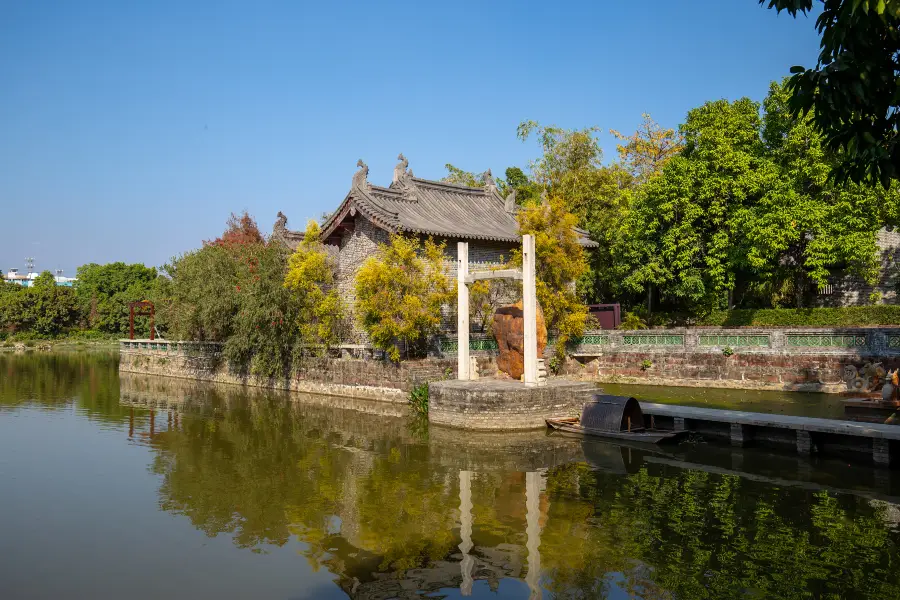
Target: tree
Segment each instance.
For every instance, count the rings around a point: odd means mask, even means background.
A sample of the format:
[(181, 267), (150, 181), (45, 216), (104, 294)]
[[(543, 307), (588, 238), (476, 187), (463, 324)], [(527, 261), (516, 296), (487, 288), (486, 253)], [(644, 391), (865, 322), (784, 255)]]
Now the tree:
[(310, 220), (303, 239), (289, 259), (284, 285), (294, 294), (299, 312), (297, 324), (301, 342), (305, 344), (323, 344), (327, 347), (339, 343), (349, 333), (345, 315), (345, 308), (339, 292), (334, 286), (334, 277), (335, 266), (320, 239), (320, 229), (315, 221)]
[(223, 235), (211, 241), (204, 242), (205, 245), (212, 245), (230, 247), (264, 243), (264, 239), (253, 217), (249, 215), (247, 211), (240, 215), (232, 213), (226, 223), (226, 229)]
[(682, 128), (685, 149), (635, 193), (615, 255), (620, 264), (629, 265), (623, 277), (624, 286), (636, 293), (655, 287), (668, 307), (700, 314), (726, 305), (730, 296), (739, 303), (767, 306), (785, 303), (802, 306), (816, 288), (826, 285), (832, 272), (844, 269), (871, 280), (876, 274), (876, 233), (883, 221), (883, 207), (897, 204), (893, 194), (887, 195), (879, 185), (839, 184), (829, 180), (830, 171), (841, 160), (825, 147), (809, 116), (797, 118), (788, 108), (789, 94), (784, 84), (772, 84), (761, 118), (759, 105), (747, 99), (709, 102), (691, 112)]
[(31, 287), (15, 289), (7, 286), (0, 294), (0, 328), (10, 333), (28, 333), (42, 337), (53, 337), (65, 332), (75, 325), (78, 314), (77, 298), (72, 288), (57, 286), (54, 275), (48, 271), (43, 271), (33, 282)]
[[(158, 274), (155, 268), (147, 267), (142, 264), (126, 264), (121, 261), (104, 265), (92, 263), (80, 266), (77, 271), (77, 280), (74, 285), (83, 322), (87, 327), (107, 333), (125, 335), (129, 330), (129, 303), (149, 299)], [(142, 327), (149, 327), (148, 323), (141, 323)], [(149, 329), (143, 333), (149, 335)]]
[(376, 255), (368, 258), (357, 273), (355, 282), (357, 318), (375, 347), (387, 351), (392, 361), (399, 361), (402, 343), (407, 356), (420, 356), (426, 353), (428, 337), (437, 332), (441, 322), (442, 308), (451, 301), (453, 289), (450, 280), (444, 271), (444, 243), (436, 244), (429, 238), (422, 245), (418, 239), (397, 234), (391, 236), (389, 243), (380, 245)]
[(629, 269), (623, 285), (635, 292), (645, 291), (651, 285), (658, 287), (665, 298), (684, 309), (703, 312), (719, 305), (727, 291), (735, 285), (733, 263), (739, 251), (737, 239), (729, 226), (729, 217), (741, 207), (752, 203), (774, 184), (777, 174), (775, 166), (764, 157), (760, 131), (759, 105), (746, 98), (732, 103), (721, 99), (690, 111), (682, 130), (685, 140), (684, 150), (664, 167), (662, 175), (651, 179), (636, 194), (628, 213), (623, 244), (617, 251)]
[(482, 187), (485, 183), (483, 174), (477, 174), (463, 170), (449, 163), (445, 164), (448, 174), (440, 180), (443, 182), (472, 187)]
[[(833, 172), (838, 180), (881, 182), (886, 189), (900, 174), (900, 97), (896, 80), (900, 72), (900, 2), (893, 0), (822, 0), (823, 9), (816, 21), (816, 27), (821, 35), (820, 52), (816, 66), (812, 68), (791, 67), (792, 76), (789, 86), (792, 95), (790, 106), (795, 117), (812, 111), (815, 124), (825, 136), (825, 141), (831, 152), (840, 153), (841, 160)], [(760, 4), (795, 16), (800, 12), (807, 13), (812, 10), (814, 0), (759, 0)]]
[(663, 128), (647, 113), (642, 113), (642, 126), (633, 134), (628, 136), (611, 129), (610, 133), (623, 143), (617, 146), (621, 165), (630, 172), (637, 182), (642, 183), (660, 173), (665, 164), (683, 148), (683, 141), (679, 133), (672, 129)]
[[(567, 341), (582, 334), (587, 318), (587, 308), (579, 297), (575, 285), (589, 271), (583, 248), (579, 243), (575, 228), (578, 219), (566, 209), (566, 203), (561, 197), (555, 196), (546, 204), (531, 204), (517, 214), (520, 234), (532, 234), (535, 238), (536, 268), (536, 294), (543, 311), (548, 329), (556, 332), (558, 337), (558, 351), (562, 352)], [(521, 251), (516, 249), (513, 253), (513, 263), (520, 266), (522, 262)]]

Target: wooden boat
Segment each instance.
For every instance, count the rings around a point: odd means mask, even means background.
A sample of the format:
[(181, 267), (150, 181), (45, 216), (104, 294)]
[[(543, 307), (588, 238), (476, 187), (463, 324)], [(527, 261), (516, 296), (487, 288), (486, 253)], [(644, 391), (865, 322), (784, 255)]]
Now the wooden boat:
[(596, 395), (593, 401), (585, 404), (580, 417), (547, 418), (546, 422), (549, 427), (563, 432), (656, 444), (669, 440), (674, 440), (686, 432), (645, 428), (643, 414), (637, 400), (631, 397), (604, 395)]
[(843, 399), (844, 411), (848, 419), (856, 421), (879, 423), (885, 423), (888, 418), (900, 411), (900, 401), (894, 400), (886, 400), (863, 397)]

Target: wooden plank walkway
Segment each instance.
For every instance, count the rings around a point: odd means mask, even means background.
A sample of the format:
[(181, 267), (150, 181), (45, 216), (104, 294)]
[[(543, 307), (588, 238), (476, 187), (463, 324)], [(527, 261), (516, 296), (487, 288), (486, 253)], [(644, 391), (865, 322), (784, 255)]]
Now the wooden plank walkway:
[(794, 432), (797, 453), (807, 454), (830, 445), (836, 446), (841, 443), (843, 449), (848, 449), (847, 438), (854, 438), (859, 441), (860, 447), (849, 449), (871, 453), (874, 463), (882, 465), (891, 465), (892, 456), (900, 452), (900, 426), (750, 412), (702, 408), (670, 404), (648, 403), (641, 402), (641, 408), (646, 417), (652, 416), (655, 421), (672, 419), (675, 430), (696, 430), (702, 433), (725, 433), (736, 447), (751, 444), (757, 436), (772, 435), (772, 430), (783, 430), (785, 434)]

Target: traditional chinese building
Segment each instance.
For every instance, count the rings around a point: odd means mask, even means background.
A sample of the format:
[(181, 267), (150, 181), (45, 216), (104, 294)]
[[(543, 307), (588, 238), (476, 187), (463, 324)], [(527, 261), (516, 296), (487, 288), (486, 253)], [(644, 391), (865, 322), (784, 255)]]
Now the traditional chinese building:
[[(366, 258), (373, 255), (379, 244), (387, 242), (393, 232), (434, 238), (437, 242), (446, 242), (446, 262), (448, 275), (455, 278), (456, 268), (456, 241), (468, 241), (470, 272), (507, 263), (512, 249), (522, 245), (516, 217), (518, 209), (514, 192), (504, 198), (500, 193), (489, 171), (484, 174), (485, 186), (471, 187), (417, 178), (408, 167), (408, 160), (401, 154), (390, 185), (384, 188), (368, 182), (368, 167), (360, 160), (349, 191), (338, 207), (321, 226), (322, 240), (336, 258), (338, 286), (344, 299), (352, 305), (355, 295), (354, 282), (356, 273)], [(304, 233), (288, 230), (286, 216), (280, 212), (272, 236), (294, 249), (303, 237)], [(586, 248), (597, 247), (584, 230), (576, 229), (580, 242)]]

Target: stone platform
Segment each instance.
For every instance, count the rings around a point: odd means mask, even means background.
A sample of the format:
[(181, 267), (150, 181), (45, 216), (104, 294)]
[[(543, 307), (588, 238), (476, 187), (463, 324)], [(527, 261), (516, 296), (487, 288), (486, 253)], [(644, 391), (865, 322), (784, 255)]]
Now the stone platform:
[(513, 380), (493, 379), (481, 379), (472, 381), (442, 381), (429, 384), (429, 420), (432, 424), (480, 431), (506, 431), (540, 429), (546, 428), (545, 419), (549, 417), (572, 416), (579, 415), (583, 404), (601, 390), (593, 383), (553, 380), (537, 385), (527, 385)]

